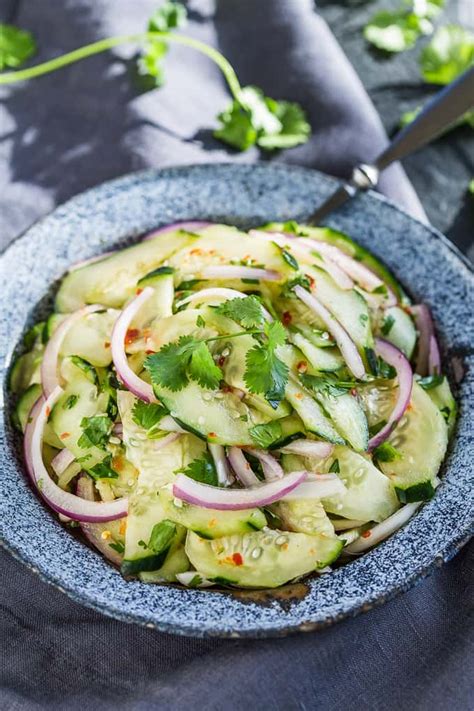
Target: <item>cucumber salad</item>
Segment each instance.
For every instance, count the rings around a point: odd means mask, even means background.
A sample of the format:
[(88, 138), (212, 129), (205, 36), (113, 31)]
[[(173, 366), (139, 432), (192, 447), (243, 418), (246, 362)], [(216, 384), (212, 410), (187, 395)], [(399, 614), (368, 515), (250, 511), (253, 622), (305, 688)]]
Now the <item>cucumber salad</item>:
[(189, 587), (228, 586), (248, 588), (276, 587), (316, 571), (329, 572), (333, 564), (365, 552), (401, 527), (434, 492), (457, 409), (442, 364), (429, 308), (412, 303), (386, 267), (343, 233), (294, 223), (270, 224), (247, 233), (228, 225), (184, 221), (156, 230), (133, 246), (72, 266), (58, 288), (54, 313), (25, 334), (23, 353), (12, 366), (10, 384), (17, 401), (13, 421), (23, 431), (26, 468), (33, 486), (66, 527), (75, 528), (125, 576), (151, 583), (179, 583)]

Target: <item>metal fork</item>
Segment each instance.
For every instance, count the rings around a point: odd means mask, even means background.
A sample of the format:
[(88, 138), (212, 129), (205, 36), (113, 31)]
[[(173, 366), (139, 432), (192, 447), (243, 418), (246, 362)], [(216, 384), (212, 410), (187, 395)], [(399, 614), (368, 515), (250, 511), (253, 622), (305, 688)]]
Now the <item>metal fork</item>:
[(463, 116), (466, 112), (474, 107), (474, 66), (434, 96), (415, 119), (398, 133), (384, 151), (370, 164), (361, 164), (355, 167), (350, 180), (342, 185), (312, 214), (307, 223), (317, 225), (332, 212), (340, 207), (359, 192), (376, 188), (380, 172), (393, 163), (413, 153), (429, 142)]

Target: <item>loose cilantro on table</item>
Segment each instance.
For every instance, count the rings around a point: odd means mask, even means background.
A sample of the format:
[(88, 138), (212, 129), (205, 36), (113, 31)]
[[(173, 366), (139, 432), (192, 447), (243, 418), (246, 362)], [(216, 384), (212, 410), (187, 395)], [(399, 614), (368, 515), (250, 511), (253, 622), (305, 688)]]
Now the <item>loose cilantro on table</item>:
[(430, 42), (423, 50), (420, 57), (420, 65), (423, 78), (430, 83), (444, 85), (449, 83), (474, 64), (474, 33), (458, 25), (448, 25), (439, 28), (434, 35)]
[[(472, 194), (474, 195), (474, 179), (472, 180), (471, 180), (468, 187), (468, 191)], [(474, 128), (474, 123), (473, 126)]]
[(0, 24), (0, 72), (6, 68), (16, 68), (22, 64), (36, 52), (36, 43), (31, 33), (9, 24)]
[[(241, 87), (233, 67), (221, 53), (212, 47), (196, 39), (174, 32), (185, 24), (186, 12), (184, 6), (176, 2), (165, 2), (150, 19), (146, 33), (106, 38), (31, 68), (0, 76), (0, 85), (38, 77), (88, 57), (127, 43), (136, 43), (144, 46), (138, 61), (138, 74), (145, 83), (145, 89), (161, 86), (164, 80), (163, 63), (170, 42), (186, 46), (205, 55), (219, 67), (227, 82), (233, 101), (218, 117), (219, 124), (214, 134), (216, 138), (238, 150), (245, 150), (254, 145), (264, 150), (273, 150), (289, 148), (308, 141), (311, 129), (303, 109), (298, 104), (266, 97), (258, 87), (249, 86)], [(34, 51), (34, 43), (27, 33), (23, 33), (15, 28), (9, 28), (0, 39), (0, 68), (17, 66)]]
[(431, 21), (440, 11), (444, 4), (444, 0), (428, 0), (424, 2), (418, 2), (414, 0), (407, 0), (399, 7), (393, 11), (385, 10), (378, 12), (370, 19), (363, 32), (365, 40), (380, 50), (391, 53), (401, 52), (414, 46), (419, 37), (431, 34), (434, 28)]
[(195, 480), (202, 483), (214, 486), (218, 486), (218, 477), (214, 462), (209, 452), (206, 452), (202, 458), (193, 460), (188, 466), (177, 471)]
[(162, 417), (168, 413), (165, 407), (156, 403), (145, 403), (144, 401), (137, 399), (132, 409), (132, 418), (135, 423), (147, 430), (149, 430), (156, 426), (162, 418)]
[(282, 428), (278, 419), (270, 422), (254, 426), (249, 429), (249, 433), (254, 443), (258, 446), (264, 449), (267, 449), (281, 438), (282, 434)]
[(77, 443), (80, 448), (89, 448), (95, 446), (101, 449), (105, 449), (113, 424), (112, 420), (107, 415), (97, 415), (99, 416), (86, 417), (81, 420), (81, 427), (83, 431)]
[(264, 329), (266, 339), (248, 351), (246, 355), (246, 369), (244, 375), (245, 382), (250, 392), (257, 394), (263, 394), (269, 403), (276, 408), (279, 402), (283, 399), (289, 371), (288, 366), (276, 356), (276, 347), (284, 345), (286, 338), (285, 328), (280, 322), (275, 321), (270, 324), (265, 324)]
[(235, 298), (224, 302), (216, 307), (216, 312), (237, 322), (244, 328), (252, 329), (263, 326), (264, 320), (264, 316), (261, 303), (255, 296), (248, 296), (243, 298)]

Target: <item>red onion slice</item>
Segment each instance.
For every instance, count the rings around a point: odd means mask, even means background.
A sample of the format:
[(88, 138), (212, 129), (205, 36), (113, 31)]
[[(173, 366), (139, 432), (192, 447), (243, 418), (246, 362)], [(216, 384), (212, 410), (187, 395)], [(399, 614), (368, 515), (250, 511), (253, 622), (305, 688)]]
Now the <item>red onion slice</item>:
[(49, 340), (45, 349), (41, 366), (41, 378), (42, 386), (45, 397), (49, 397), (53, 391), (59, 384), (58, 373), (58, 360), (61, 346), (66, 335), (72, 326), (79, 320), (87, 315), (104, 309), (104, 307), (96, 304), (84, 307), (66, 317), (59, 325)]
[(441, 362), (439, 348), (435, 334), (433, 321), (430, 310), (425, 304), (411, 306), (410, 311), (414, 318), (416, 327), (419, 334), (418, 345), (418, 352), (415, 367), (415, 371), (422, 376), (432, 375), (440, 372)]
[(244, 450), (245, 451), (260, 461), (266, 481), (271, 481), (283, 478), (284, 476), (284, 472), (281, 466), (274, 456), (262, 450), (251, 447), (245, 447)]
[(154, 293), (153, 287), (146, 287), (143, 291), (130, 302), (122, 312), (115, 323), (111, 339), (111, 349), (113, 362), (118, 376), (124, 384), (135, 396), (148, 403), (157, 402), (152, 386), (141, 379), (129, 366), (125, 350), (125, 341), (126, 335), (131, 323), (141, 308)]
[(246, 298), (246, 294), (237, 290), (223, 287), (215, 287), (196, 291), (179, 302), (180, 306), (185, 304), (189, 304), (193, 305), (197, 303), (199, 304), (207, 302), (212, 302), (215, 304), (221, 303), (223, 301), (231, 300), (237, 298)]
[(329, 456), (333, 450), (334, 446), (331, 444), (326, 442), (307, 439), (298, 439), (286, 445), (278, 451), (285, 453), (291, 453), (306, 457), (310, 457), (325, 458)]
[(201, 278), (205, 280), (220, 279), (250, 279), (266, 281), (279, 281), (281, 278), (281, 274), (274, 270), (233, 265), (217, 265), (205, 267), (199, 271), (195, 278)]
[(220, 510), (240, 510), (249, 508), (266, 506), (281, 499), (301, 484), (307, 478), (307, 471), (293, 472), (280, 479), (255, 486), (251, 488), (238, 490), (210, 486), (196, 481), (183, 474), (178, 474), (173, 485), (173, 493), (175, 497), (204, 508), (210, 508)]
[(172, 223), (152, 231), (148, 233), (143, 237), (142, 241), (147, 241), (155, 238), (156, 237), (173, 231), (182, 230), (190, 232), (196, 232), (212, 224), (212, 223), (204, 221), (179, 221), (181, 222)]
[(25, 429), (23, 443), (23, 449), (27, 472), (31, 480), (34, 482), (33, 470), (31, 464), (31, 456), (30, 454), (31, 450), (32, 438), (38, 416), (45, 401), (44, 397), (42, 394), (31, 408)]
[[(122, 561), (122, 556), (115, 550), (111, 547), (107, 539), (102, 538), (102, 534), (106, 528), (103, 524), (80, 522), (80, 527), (88, 541), (109, 560), (119, 567)], [(94, 501), (94, 486), (92, 481), (89, 476), (84, 475), (79, 478), (76, 490), (77, 495), (81, 498), (90, 501)]]
[(326, 498), (346, 493), (347, 489), (341, 479), (335, 474), (315, 474), (311, 472), (306, 472), (307, 476), (306, 480), (293, 490), (281, 499), (287, 501), (302, 499), (319, 499)]
[(373, 437), (369, 440), (368, 447), (368, 451), (371, 451), (384, 442), (394, 429), (405, 412), (410, 401), (413, 383), (413, 376), (411, 367), (409, 362), (403, 353), (392, 344), (384, 340), (377, 338), (375, 342), (375, 347), (376, 353), (380, 356), (390, 365), (394, 367), (397, 373), (398, 383), (398, 396), (395, 405), (385, 426)]
[(244, 487), (249, 487), (258, 486), (260, 482), (245, 457), (241, 449), (237, 447), (229, 447), (228, 454), (229, 461), (235, 474)]
[(229, 486), (233, 480), (227, 460), (224, 447), (218, 444), (208, 444), (209, 450), (213, 459), (217, 474), (218, 482), (221, 486)]
[(349, 369), (356, 379), (362, 379), (365, 374), (365, 368), (361, 357), (357, 350), (356, 346), (345, 329), (337, 320), (333, 314), (313, 295), (308, 292), (300, 286), (295, 286), (294, 291), (298, 298), (324, 322), (328, 331), (334, 338)]
[(351, 544), (344, 549), (344, 552), (354, 556), (364, 552), (388, 537), (401, 528), (414, 514), (421, 504), (421, 502), (416, 502), (405, 505), (389, 517), (382, 522), (369, 529)]
[(100, 522), (114, 520), (127, 515), (128, 505), (128, 499), (118, 499), (111, 502), (104, 502), (86, 501), (75, 495), (61, 489), (53, 480), (43, 462), (42, 454), (43, 432), (52, 408), (64, 391), (58, 386), (47, 399), (40, 404), (39, 411), (35, 412), (35, 420), (31, 424), (32, 430), (25, 439), (25, 453), (27, 469), (41, 495), (51, 508), (69, 518), (77, 521)]
[(75, 459), (74, 454), (66, 448), (60, 451), (51, 461), (51, 466), (56, 475), (60, 476)]

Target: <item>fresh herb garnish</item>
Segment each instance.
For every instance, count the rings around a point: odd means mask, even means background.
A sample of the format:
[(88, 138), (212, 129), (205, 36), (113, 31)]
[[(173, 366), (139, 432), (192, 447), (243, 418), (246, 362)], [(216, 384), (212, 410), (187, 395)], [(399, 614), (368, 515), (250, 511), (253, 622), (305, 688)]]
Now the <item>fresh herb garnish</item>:
[(165, 519), (154, 525), (147, 547), (150, 550), (157, 554), (161, 553), (169, 547), (175, 537), (177, 528), (175, 523), (167, 519)]
[(75, 394), (71, 394), (65, 401), (62, 405), (63, 409), (72, 409), (79, 399), (79, 396)]
[(298, 271), (299, 269), (299, 265), (297, 261), (291, 253), (287, 250), (279, 245), (275, 242), (273, 242), (274, 246), (279, 250), (283, 259), (293, 270)]
[(304, 386), (313, 392), (319, 394), (332, 396), (336, 397), (345, 394), (356, 385), (354, 381), (341, 381), (333, 374), (328, 373), (324, 375), (315, 375), (301, 374), (300, 378)]
[(249, 433), (254, 443), (259, 447), (267, 450), (272, 444), (280, 439), (282, 435), (282, 428), (278, 419), (270, 422), (254, 426), (249, 429)]
[(380, 285), (373, 289), (371, 293), (374, 294), (387, 296), (388, 294), (388, 290), (386, 285), (384, 284), (380, 284)]
[[(263, 150), (272, 150), (289, 148), (307, 141), (312, 130), (300, 105), (266, 97), (260, 89), (252, 86), (242, 87), (233, 68), (225, 57), (214, 48), (196, 39), (174, 32), (184, 24), (186, 12), (183, 6), (176, 2), (165, 2), (150, 20), (147, 32), (137, 35), (112, 37), (103, 39), (34, 67), (0, 76), (0, 84), (12, 83), (37, 77), (51, 72), (85, 58), (127, 43), (138, 43), (144, 47), (138, 62), (138, 72), (147, 89), (162, 85), (164, 80), (163, 63), (170, 42), (186, 46), (205, 55), (217, 65), (224, 75), (232, 96), (231, 104), (218, 116), (219, 125), (213, 136), (238, 150), (244, 150), (256, 144)], [(2, 66), (16, 66), (33, 52), (31, 41), (18, 35), (18, 29), (8, 30), (0, 45)]]
[(375, 436), (387, 423), (387, 420), (384, 419), (370, 426), (369, 427), (369, 437), (371, 438)]
[(385, 379), (392, 379), (396, 377), (396, 369), (380, 357), (378, 357), (373, 349), (367, 347), (364, 349), (367, 362), (371, 373), (375, 376)]
[(167, 409), (161, 405), (156, 403), (145, 403), (144, 401), (137, 399), (132, 409), (132, 418), (135, 423), (144, 429), (149, 430), (158, 424), (162, 417), (167, 414)]
[(329, 472), (332, 473), (336, 473), (336, 474), (340, 473), (340, 468), (339, 461), (336, 457), (329, 468)]
[(420, 386), (425, 390), (429, 390), (437, 387), (443, 383), (444, 379), (443, 375), (436, 374), (421, 378), (417, 381)]
[(110, 547), (118, 553), (123, 554), (125, 550), (125, 547), (123, 543), (119, 541), (111, 543), (110, 542), (109, 547)]
[(255, 328), (263, 326), (264, 318), (262, 307), (260, 301), (254, 296), (248, 296), (243, 298), (235, 298), (224, 302), (216, 307), (216, 312), (237, 322), (244, 328)]
[(197, 317), (196, 322), (196, 326), (199, 328), (204, 328), (206, 325), (205, 321), (201, 314), (200, 313)]
[(295, 298), (294, 289), (295, 286), (300, 286), (310, 292), (311, 287), (311, 283), (310, 279), (306, 274), (300, 273), (292, 279), (286, 281), (283, 286), (281, 292), (281, 296), (285, 298)]
[(378, 12), (370, 19), (363, 32), (365, 40), (380, 50), (391, 53), (401, 52), (414, 46), (419, 37), (430, 34), (434, 31), (431, 19), (437, 15), (444, 4), (444, 0), (427, 0), (421, 3), (414, 0), (407, 0), (398, 8), (393, 11), (385, 10)]
[(373, 455), (375, 460), (382, 462), (391, 462), (402, 458), (401, 452), (388, 442), (384, 442), (373, 450)]
[(144, 366), (150, 374), (153, 384), (159, 387), (164, 387), (174, 391), (182, 390), (188, 383), (190, 379), (197, 381), (203, 387), (209, 389), (217, 389), (222, 378), (222, 371), (215, 363), (207, 345), (204, 341), (200, 341), (190, 336), (181, 336), (178, 341), (166, 344), (155, 354), (149, 356), (145, 361)]
[(83, 431), (77, 443), (80, 448), (89, 448), (95, 446), (101, 449), (105, 449), (113, 424), (112, 420), (107, 415), (100, 415), (98, 416), (86, 417), (81, 420), (81, 427)]
[(430, 42), (423, 50), (420, 57), (420, 64), (422, 76), (427, 83), (444, 85), (449, 83), (474, 64), (474, 33), (458, 25), (449, 25), (438, 28)]
[(95, 480), (104, 479), (114, 479), (118, 478), (118, 473), (113, 470), (111, 466), (112, 459), (112, 455), (109, 455), (100, 462), (94, 465), (93, 467), (86, 469), (87, 473)]
[(390, 314), (386, 316), (385, 317), (381, 327), (381, 331), (383, 335), (387, 336), (390, 332), (395, 322), (395, 318), (391, 315)]
[(276, 356), (276, 348), (285, 344), (286, 333), (283, 325), (279, 321), (264, 325), (265, 340), (248, 351), (246, 355), (246, 369), (244, 375), (245, 382), (251, 393), (263, 394), (269, 403), (276, 408), (279, 402), (283, 399), (289, 371), (288, 366)]
[(206, 452), (202, 458), (193, 460), (188, 466), (178, 471), (199, 482), (213, 486), (218, 486), (218, 477), (214, 462), (209, 452)]
[(0, 72), (8, 67), (14, 69), (22, 64), (36, 52), (36, 43), (31, 33), (28, 32), (9, 24), (0, 24)]

